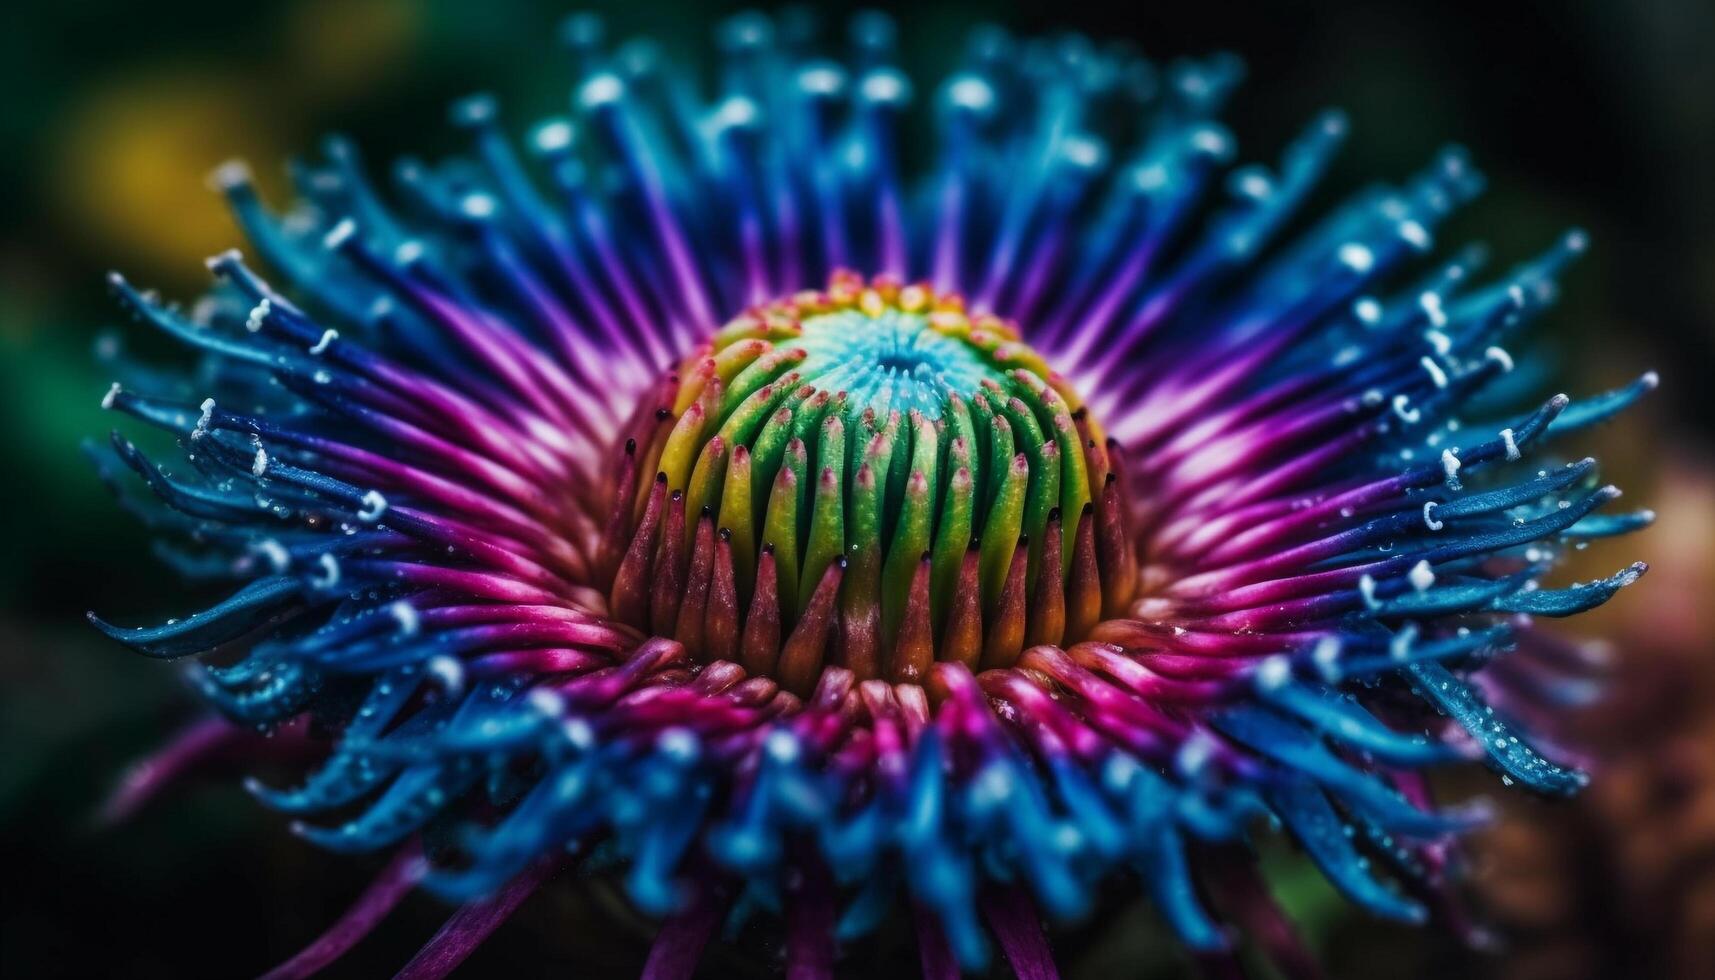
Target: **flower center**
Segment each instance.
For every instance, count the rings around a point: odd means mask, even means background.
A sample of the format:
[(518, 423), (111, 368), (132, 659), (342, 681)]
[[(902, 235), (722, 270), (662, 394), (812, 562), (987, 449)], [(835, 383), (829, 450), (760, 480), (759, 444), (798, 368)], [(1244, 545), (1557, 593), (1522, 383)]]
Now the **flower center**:
[(863, 412), (872, 410), (880, 414), (917, 411), (930, 421), (940, 420), (951, 396), (969, 397), (982, 391), (984, 382), (1005, 385), (1007, 378), (977, 348), (962, 338), (930, 327), (930, 314), (887, 307), (873, 313), (851, 308), (805, 317), (800, 324), (802, 334), (791, 343), (807, 355), (797, 369), (819, 388), (845, 393), (844, 406), (848, 421), (857, 421)]
[(935, 659), (963, 661), (976, 670), (1010, 665), (1028, 645), (1073, 643), (1131, 599), (1136, 575), (1119, 482), (1103, 435), (1067, 384), (999, 317), (968, 315), (957, 296), (842, 272), (827, 287), (748, 311), (722, 328), (670, 376), (630, 430), (614, 480), (612, 515), (597, 563), (610, 578), (609, 615), (640, 629), (677, 639), (703, 660), (734, 660), (798, 693), (810, 691), (824, 666), (837, 663), (863, 679), (918, 681)]

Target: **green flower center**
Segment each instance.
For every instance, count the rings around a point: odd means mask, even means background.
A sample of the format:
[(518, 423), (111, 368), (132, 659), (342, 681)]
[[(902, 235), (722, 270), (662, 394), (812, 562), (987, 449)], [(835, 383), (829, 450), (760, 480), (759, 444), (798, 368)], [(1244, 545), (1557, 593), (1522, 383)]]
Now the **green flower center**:
[(826, 291), (805, 293), (740, 315), (685, 362), (629, 436), (612, 490), (614, 515), (596, 565), (611, 578), (609, 614), (640, 629), (679, 640), (702, 658), (730, 660), (806, 694), (826, 665), (841, 665), (862, 679), (921, 680), (936, 659), (961, 661), (975, 669), (1010, 665), (1028, 645), (1073, 643), (1130, 601), (1136, 572), (1109, 446), (1068, 385), (999, 318), (966, 315), (958, 296), (938, 296), (927, 288), (837, 274)]

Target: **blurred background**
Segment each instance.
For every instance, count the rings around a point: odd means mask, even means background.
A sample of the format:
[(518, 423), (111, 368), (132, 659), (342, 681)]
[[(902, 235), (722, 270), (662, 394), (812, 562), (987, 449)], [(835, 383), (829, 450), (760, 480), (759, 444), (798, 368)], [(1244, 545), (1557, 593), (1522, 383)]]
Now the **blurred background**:
[[(103, 642), (81, 619), (90, 606), (123, 623), (182, 613), (196, 598), (147, 557), (151, 542), (110, 500), (78, 450), (110, 426), (97, 404), (110, 379), (98, 354), (118, 342), (146, 356), (172, 356), (139, 330), (124, 330), (101, 280), (109, 267), (182, 300), (204, 288), (202, 258), (239, 241), (205, 174), (228, 157), (247, 157), (276, 203), (285, 192), (281, 162), (333, 130), (356, 136), (373, 162), (458, 148), (443, 119), (450, 100), (480, 89), (500, 93), (514, 123), (562, 109), (570, 78), (551, 38), (565, 6), (529, 0), (253, 0), (247, 3), (65, 0), (9, 6), (0, 39), (0, 491), (6, 556), (0, 579), (0, 976), (227, 976), (258, 973), (305, 943), (360, 890), (375, 867), (314, 852), (230, 783), (198, 788), (116, 830), (96, 830), (92, 813), (125, 764), (189, 717), (174, 671)], [(1608, 477), (1661, 517), (1650, 532), (1580, 552), (1567, 577), (1585, 580), (1641, 557), (1654, 566), (1643, 586), (1564, 628), (1613, 648), (1612, 697), (1579, 720), (1607, 769), (1582, 800), (1565, 806), (1504, 797), (1507, 817), (1475, 841), (1473, 897), (1494, 938), (1479, 951), (1356, 916), (1289, 855), (1279, 855), (1282, 896), (1337, 977), (1715, 977), (1715, 441), (1715, 119), (1715, 5), (1706, 0), (1463, 2), (1174, 3), (1096, 13), (1064, 3), (925, 3), (901, 20), (907, 67), (930, 72), (971, 22), (993, 19), (1023, 34), (1061, 28), (1132, 40), (1156, 58), (1233, 49), (1250, 63), (1250, 77), (1228, 114), (1246, 156), (1269, 158), (1316, 109), (1334, 104), (1350, 111), (1355, 131), (1329, 183), (1338, 188), (1413, 171), (1447, 140), (1466, 144), (1492, 179), (1488, 193), (1456, 219), (1443, 241), (1487, 240), (1503, 269), (1575, 224), (1591, 231), (1595, 247), (1567, 279), (1563, 302), (1536, 331), (1535, 348), (1574, 394), (1593, 392), (1660, 368), (1663, 390), (1590, 441)], [(467, 963), (466, 974), (635, 976), (647, 946), (642, 934), (611, 928), (601, 899), (548, 888)], [(1175, 976), (1187, 968), (1143, 908), (1060, 944), (1071, 976)], [(633, 0), (604, 5), (615, 38), (646, 32), (695, 55), (729, 4)], [(438, 925), (447, 910), (419, 896), (329, 975), (390, 975)], [(883, 967), (910, 944), (883, 938), (853, 963)], [(846, 10), (824, 7), (828, 34), (838, 36)]]

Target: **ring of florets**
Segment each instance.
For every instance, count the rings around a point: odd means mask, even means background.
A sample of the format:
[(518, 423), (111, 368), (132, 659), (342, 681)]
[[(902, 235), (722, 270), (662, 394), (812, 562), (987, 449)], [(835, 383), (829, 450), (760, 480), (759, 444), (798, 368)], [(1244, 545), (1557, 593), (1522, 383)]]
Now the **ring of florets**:
[(1129, 603), (1137, 581), (1121, 477), (1111, 446), (1072, 388), (999, 316), (969, 314), (959, 295), (841, 271), (826, 287), (748, 310), (724, 326), (658, 385), (626, 430), (611, 477), (610, 514), (598, 565), (606, 580), (609, 616), (641, 630), (677, 639), (701, 660), (734, 660), (798, 693), (809, 691), (825, 665), (843, 665), (860, 679), (919, 680), (935, 660), (959, 661), (974, 669), (1010, 666), (1029, 645), (1073, 643)]

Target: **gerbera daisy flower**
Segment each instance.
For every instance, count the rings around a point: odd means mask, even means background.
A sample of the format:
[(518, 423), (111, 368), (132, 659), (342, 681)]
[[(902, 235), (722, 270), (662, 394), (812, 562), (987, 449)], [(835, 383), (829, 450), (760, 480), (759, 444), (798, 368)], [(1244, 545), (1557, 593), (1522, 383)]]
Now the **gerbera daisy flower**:
[(1615, 414), (1656, 380), (1594, 397), (1521, 403), (1508, 336), (1554, 300), (1556, 275), (1585, 244), (1575, 232), (1508, 273), (1482, 277), (1477, 249), (1433, 261), (1436, 227), (1482, 183), (1462, 151), (1448, 150), (1399, 184), (1367, 187), (1321, 218), (1298, 215), (1347, 129), (1338, 113), (1316, 118), (1273, 166), (1242, 164), (1217, 114), (1242, 72), (1227, 56), (1155, 66), (1122, 46), (977, 30), (941, 79), (902, 73), (888, 19), (862, 14), (836, 61), (795, 22), (745, 14), (724, 25), (713, 93), (646, 41), (608, 47), (591, 17), (567, 24), (579, 71), (569, 115), (530, 128), (521, 151), (491, 97), (454, 107), (473, 152), (442, 164), (400, 163), (384, 195), (344, 140), (294, 170), (299, 200), (273, 214), (238, 164), (216, 173), (269, 278), (234, 251), (210, 260), (215, 287), (188, 310), (111, 280), (134, 315), (204, 353), (196, 373), (116, 382), (103, 404), (176, 435), (184, 460), (168, 468), (116, 433), (110, 453), (153, 493), (120, 492), (183, 546), (165, 553), (188, 573), (235, 583), (215, 606), (156, 627), (96, 626), (147, 656), (180, 660), (217, 715), (142, 768), (115, 804), (121, 812), (256, 730), (304, 745), (317, 759), (296, 783), (249, 787), (318, 846), (396, 857), (342, 920), (273, 975), (303, 976), (331, 962), (418, 884), (464, 904), (404, 973), (442, 976), (556, 871), (617, 875), (637, 908), (662, 921), (646, 975), (684, 978), (723, 925), (774, 923), (791, 976), (827, 976), (845, 945), (894, 915), (914, 921), (927, 976), (983, 966), (996, 946), (1021, 977), (1053, 974), (1045, 922), (1074, 920), (1117, 880), (1144, 891), (1189, 947), (1219, 964), (1242, 932), (1288, 963), (1303, 958), (1250, 855), (1260, 819), (1292, 837), (1339, 891), (1383, 918), (1458, 921), (1446, 892), (1447, 838), (1482, 814), (1432, 802), (1425, 767), (1470, 758), (1540, 793), (1571, 793), (1585, 778), (1510, 720), (1558, 665), (1527, 623), (1600, 604), (1645, 569), (1569, 586), (1543, 584), (1563, 545), (1640, 526), (1649, 515), (1612, 513), (1593, 460), (1552, 456), (1555, 440)]

